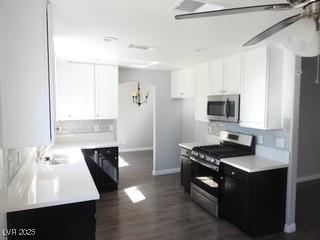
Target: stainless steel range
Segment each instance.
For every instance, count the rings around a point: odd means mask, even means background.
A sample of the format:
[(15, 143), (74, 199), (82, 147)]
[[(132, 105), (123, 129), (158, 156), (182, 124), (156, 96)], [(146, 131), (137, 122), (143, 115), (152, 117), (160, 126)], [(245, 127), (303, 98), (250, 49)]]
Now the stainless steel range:
[(226, 158), (255, 154), (255, 145), (254, 136), (224, 131), (220, 131), (220, 144), (215, 145), (197, 146), (193, 148), (190, 156), (191, 162), (191, 198), (206, 209), (215, 216), (219, 216), (219, 202), (221, 175), (220, 167), (221, 165), (221, 159)]

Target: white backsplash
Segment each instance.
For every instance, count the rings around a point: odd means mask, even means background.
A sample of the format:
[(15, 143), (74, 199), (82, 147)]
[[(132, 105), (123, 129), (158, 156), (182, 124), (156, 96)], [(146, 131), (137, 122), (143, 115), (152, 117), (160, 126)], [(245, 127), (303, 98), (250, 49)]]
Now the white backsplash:
[(238, 123), (216, 122), (201, 122), (197, 121), (195, 124), (195, 141), (205, 141), (210, 142), (210, 139), (215, 136), (219, 136), (221, 130), (225, 130), (229, 131), (242, 133), (247, 134), (254, 135), (256, 138), (257, 145), (266, 146), (264, 147), (274, 148), (287, 151), (290, 151), (290, 131), (287, 129), (290, 129), (290, 121), (286, 119), (284, 124), (285, 128), (277, 130), (263, 130), (247, 128), (240, 127)]
[(71, 120), (69, 121), (58, 121), (57, 120), (55, 129), (56, 135), (63, 135), (76, 134), (97, 133), (111, 133), (116, 132), (116, 120)]
[(12, 149), (8, 149), (3, 151), (3, 155), (6, 163), (7, 163), (7, 184), (9, 185), (13, 179), (24, 163), (25, 163), (30, 160), (34, 160), (35, 162), (36, 158), (37, 148), (35, 147), (29, 147), (31, 148)]

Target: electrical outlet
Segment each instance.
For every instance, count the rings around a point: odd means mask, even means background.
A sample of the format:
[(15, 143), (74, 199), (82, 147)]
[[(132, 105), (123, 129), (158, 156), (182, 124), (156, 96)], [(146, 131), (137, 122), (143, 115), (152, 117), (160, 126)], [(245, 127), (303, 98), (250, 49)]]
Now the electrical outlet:
[(282, 138), (276, 138), (276, 147), (280, 148), (284, 148), (285, 146), (285, 140)]
[(114, 131), (114, 127), (113, 124), (110, 124), (109, 127), (109, 131)]
[(95, 126), (94, 124), (94, 132), (99, 132), (100, 131), (100, 127), (97, 123)]
[(258, 144), (263, 144), (264, 140), (263, 135), (259, 135), (258, 138)]

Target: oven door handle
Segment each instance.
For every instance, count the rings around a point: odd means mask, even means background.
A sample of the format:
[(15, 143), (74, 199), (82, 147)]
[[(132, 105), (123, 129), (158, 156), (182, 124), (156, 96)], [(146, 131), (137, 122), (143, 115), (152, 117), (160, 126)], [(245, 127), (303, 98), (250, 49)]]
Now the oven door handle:
[(209, 168), (217, 172), (219, 172), (219, 167), (210, 165), (211, 164), (207, 164), (203, 162), (198, 160), (195, 158), (191, 156), (190, 159), (195, 162), (199, 164)]

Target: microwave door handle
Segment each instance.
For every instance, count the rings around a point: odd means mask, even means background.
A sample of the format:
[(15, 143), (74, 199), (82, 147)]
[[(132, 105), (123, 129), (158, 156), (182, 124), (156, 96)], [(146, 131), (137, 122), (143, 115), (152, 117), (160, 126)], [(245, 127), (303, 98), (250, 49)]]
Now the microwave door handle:
[(225, 102), (225, 115), (227, 119), (229, 116), (229, 98), (227, 98)]

